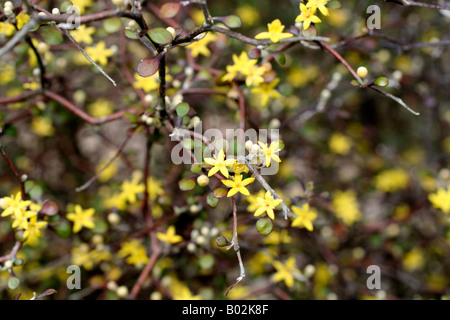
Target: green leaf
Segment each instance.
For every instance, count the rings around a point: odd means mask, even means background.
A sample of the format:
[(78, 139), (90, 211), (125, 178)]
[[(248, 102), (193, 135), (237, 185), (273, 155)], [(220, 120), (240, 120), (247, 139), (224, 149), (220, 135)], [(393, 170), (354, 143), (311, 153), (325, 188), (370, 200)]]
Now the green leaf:
[(132, 39), (138, 39), (139, 37), (139, 35), (135, 32), (131, 30), (127, 29), (125, 29), (125, 34), (127, 38)]
[(182, 191), (189, 191), (194, 189), (196, 185), (195, 181), (194, 181), (190, 179), (183, 179), (179, 181), (179, 186)]
[(63, 41), (63, 37), (60, 32), (51, 28), (42, 28), (41, 30), (41, 34), (44, 39), (44, 42), (50, 45), (58, 45), (62, 43)]
[(214, 20), (221, 22), (230, 28), (240, 28), (242, 25), (242, 21), (240, 17), (235, 15), (228, 15), (230, 16), (218, 17), (214, 17)]
[(374, 84), (380, 87), (385, 87), (389, 84), (389, 80), (385, 77), (380, 77), (375, 80)]
[(190, 109), (190, 105), (184, 102), (180, 102), (176, 107), (176, 112), (179, 117), (183, 117), (188, 114), (188, 113)]
[(230, 242), (223, 236), (219, 236), (216, 240), (216, 244), (218, 247), (222, 247), (229, 246), (230, 244)]
[(269, 218), (260, 218), (256, 223), (256, 228), (259, 233), (263, 235), (267, 235), (271, 232), (273, 228), (273, 224), (271, 219)]
[(114, 33), (120, 30), (122, 26), (122, 20), (119, 18), (109, 18), (111, 19), (106, 19), (103, 23), (103, 27), (106, 32), (109, 33)]
[(164, 28), (159, 27), (149, 30), (148, 34), (149, 34), (151, 40), (156, 43), (161, 45), (165, 45), (169, 43), (173, 40), (173, 37), (171, 33)]
[(223, 188), (219, 188), (215, 189), (213, 193), (214, 197), (219, 199), (225, 197), (227, 195), (228, 191), (227, 189)]
[(160, 10), (162, 17), (167, 18), (172, 18), (177, 15), (181, 8), (181, 3), (169, 2), (163, 5)]
[(201, 165), (197, 164), (192, 164), (191, 167), (191, 172), (195, 173), (199, 173), (203, 170), (202, 169)]
[(17, 289), (20, 284), (20, 280), (16, 277), (10, 277), (8, 281), (7, 285), (10, 290), (14, 290)]
[(65, 222), (62, 222), (56, 226), (56, 232), (58, 236), (64, 239), (65, 239), (69, 238), (72, 232), (72, 229), (69, 223)]
[(207, 254), (205, 255), (204, 255), (198, 259), (198, 263), (201, 269), (209, 269), (214, 265), (215, 259), (214, 261), (214, 256), (211, 254)]
[(279, 53), (274, 54), (274, 57), (276, 61), (279, 65), (284, 65), (286, 62), (286, 57), (284, 53), (281, 52)]
[(214, 208), (217, 207), (219, 200), (218, 198), (214, 197), (215, 196), (211, 193), (210, 192), (207, 196), (207, 203), (210, 207)]
[(129, 122), (133, 124), (137, 123), (139, 120), (138, 116), (136, 114), (129, 112), (128, 112), (124, 114), (124, 118), (128, 119)]
[(94, 228), (92, 230), (93, 232), (98, 233), (105, 233), (108, 229), (108, 225), (103, 219), (99, 219), (94, 222)]

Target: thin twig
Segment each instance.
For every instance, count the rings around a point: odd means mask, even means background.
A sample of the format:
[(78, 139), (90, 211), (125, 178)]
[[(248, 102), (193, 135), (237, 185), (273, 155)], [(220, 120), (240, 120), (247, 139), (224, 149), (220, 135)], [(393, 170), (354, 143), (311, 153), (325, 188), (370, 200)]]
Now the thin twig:
[(235, 196), (231, 197), (232, 202), (233, 220), (233, 238), (231, 242), (231, 244), (228, 248), (234, 247), (233, 248), (236, 253), (238, 259), (240, 271), (240, 274), (235, 283), (229, 287), (225, 294), (225, 296), (229, 296), (228, 295), (233, 288), (245, 278), (245, 269), (242, 260), (240, 252), (240, 248), (238, 239), (237, 226), (237, 210)]
[(61, 28), (62, 31), (77, 48), (90, 63), (103, 75), (111, 82), (112, 82), (114, 86), (117, 86), (116, 82), (103, 70), (104, 69), (92, 60), (92, 59), (81, 46), (72, 36), (68, 30), (67, 29), (63, 29)]
[(26, 200), (25, 187), (24, 182), (26, 178), (26, 176), (21, 176), (12, 162), (4, 150), (1, 141), (0, 144), (0, 152), (3, 157), (7, 163), (10, 169), (13, 173), (20, 186), (22, 200)]
[(117, 150), (115, 154), (105, 165), (105, 166), (90, 179), (85, 183), (81, 186), (76, 188), (76, 192), (80, 192), (83, 191), (88, 188), (91, 184), (97, 180), (100, 176), (119, 156), (123, 151), (125, 147), (128, 143), (136, 131), (136, 128), (131, 128), (133, 129), (128, 130), (127, 135), (123, 142), (120, 145)]

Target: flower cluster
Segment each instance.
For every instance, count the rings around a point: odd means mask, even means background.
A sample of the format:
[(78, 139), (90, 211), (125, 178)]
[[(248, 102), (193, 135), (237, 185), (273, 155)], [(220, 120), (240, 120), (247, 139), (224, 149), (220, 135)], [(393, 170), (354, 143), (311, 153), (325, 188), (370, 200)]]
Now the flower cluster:
[(23, 200), (21, 191), (9, 197), (4, 197), (0, 199), (0, 207), (3, 211), (0, 217), (6, 217), (10, 216), (13, 220), (12, 227), (21, 232), (21, 236), (24, 240), (24, 244), (28, 244), (31, 246), (36, 246), (41, 236), (41, 230), (47, 226), (47, 221), (38, 220), (38, 214), (42, 207), (42, 205), (30, 200)]

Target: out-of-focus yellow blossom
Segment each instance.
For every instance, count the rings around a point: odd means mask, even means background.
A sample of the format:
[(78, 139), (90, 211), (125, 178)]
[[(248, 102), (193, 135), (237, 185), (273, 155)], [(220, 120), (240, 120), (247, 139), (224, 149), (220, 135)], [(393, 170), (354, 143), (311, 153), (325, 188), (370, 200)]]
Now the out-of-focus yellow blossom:
[(450, 153), (450, 136), (446, 138), (445, 138), (442, 144), (444, 151), (447, 151), (445, 152)]
[(92, 35), (95, 31), (95, 27), (88, 27), (85, 25), (80, 25), (78, 29), (70, 30), (70, 33), (75, 40), (79, 43), (84, 43), (90, 46), (93, 42)]
[(409, 215), (411, 210), (410, 207), (406, 204), (402, 204), (395, 207), (394, 211), (393, 218), (400, 220), (402, 220), (406, 219)]
[(249, 5), (244, 5), (240, 7), (236, 10), (236, 14), (240, 17), (244, 26), (252, 26), (259, 22), (260, 20), (260, 14), (253, 6)]
[(434, 207), (441, 210), (445, 213), (450, 213), (450, 186), (448, 186), (446, 191), (444, 188), (439, 188), (436, 192), (436, 193), (429, 194), (428, 198), (432, 205)]
[(100, 182), (106, 182), (116, 175), (118, 168), (117, 164), (118, 160), (116, 159), (105, 168), (105, 167), (109, 162), (111, 158), (114, 155), (112, 155), (108, 158), (102, 159), (96, 167), (96, 172), (100, 174), (98, 178)]
[(107, 208), (110, 209), (115, 208), (119, 210), (125, 210), (127, 206), (127, 201), (126, 194), (125, 194), (121, 192), (104, 197), (103, 205)]
[(313, 222), (317, 217), (317, 213), (315, 209), (310, 208), (309, 204), (305, 203), (302, 207), (292, 206), (292, 211), (298, 216), (295, 216), (291, 224), (292, 227), (296, 227), (303, 228), (303, 227), (310, 231), (313, 231)]
[(35, 215), (31, 217), (26, 226), (23, 236), (26, 240), (23, 244), (27, 244), (31, 246), (36, 246), (41, 235), (40, 229), (41, 229), (47, 226), (47, 222), (43, 221), (38, 221), (37, 219), (37, 215)]
[(319, 23), (322, 21), (315, 14), (317, 9), (312, 7), (310, 8), (306, 7), (303, 3), (300, 3), (300, 13), (295, 20), (297, 22), (303, 22), (303, 29), (306, 30), (310, 27), (311, 23)]
[(16, 30), (14, 26), (10, 23), (0, 22), (0, 34), (3, 34), (7, 36), (11, 36), (15, 31)]
[(35, 81), (28, 83), (23, 83), (23, 85), (22, 85), (24, 89), (32, 90), (36, 90), (40, 88), (40, 83), (39, 83)]
[(30, 16), (23, 11), (17, 15), (16, 18), (17, 23), (17, 27), (19, 30), (30, 20)]
[(403, 265), (405, 270), (409, 272), (413, 272), (413, 271), (422, 269), (424, 267), (425, 263), (424, 253), (422, 249), (416, 247), (411, 250), (404, 255), (403, 260)]
[(269, 83), (264, 82), (259, 86), (255, 88), (252, 88), (251, 92), (259, 97), (262, 106), (265, 107), (271, 99), (277, 99), (281, 97), (281, 95), (275, 88), (281, 80), (278, 77), (271, 82)]
[(342, 191), (338, 190), (333, 193), (332, 207), (335, 212), (337, 217), (342, 220), (347, 226), (351, 226), (357, 221), (362, 220), (362, 215), (359, 209), (359, 205), (356, 197), (356, 193), (352, 190)]
[(205, 17), (203, 11), (199, 9), (192, 9), (190, 12), (192, 18), (195, 23), (195, 24), (199, 26), (203, 24), (205, 20)]
[(427, 174), (419, 174), (419, 182), (421, 186), (426, 192), (430, 193), (436, 190), (437, 184), (436, 179), (433, 177)]
[(352, 142), (350, 138), (340, 133), (333, 133), (330, 139), (328, 144), (329, 144), (330, 151), (336, 154), (342, 155), (346, 155), (350, 153), (352, 145)]
[(133, 265), (138, 268), (142, 267), (148, 262), (149, 258), (148, 258), (146, 249), (139, 239), (133, 239), (122, 244), (121, 248), (118, 253), (119, 257), (126, 258), (126, 263)]
[(259, 216), (266, 212), (269, 217), (273, 220), (275, 218), (274, 216), (274, 212), (273, 210), (284, 200), (280, 199), (273, 199), (272, 195), (270, 191), (267, 191), (264, 197), (257, 198), (256, 202), (256, 206), (257, 208), (254, 214), (254, 216)]
[(285, 27), (286, 26), (282, 25), (280, 20), (279, 19), (275, 19), (275, 20), (268, 24), (268, 32), (262, 32), (256, 35), (254, 39), (270, 39), (273, 43), (277, 43), (282, 39), (293, 37), (293, 34), (289, 33), (284, 33), (283, 31)]
[(114, 108), (114, 104), (110, 101), (101, 97), (94, 102), (88, 105), (88, 112), (94, 117), (101, 118), (109, 115), (113, 112)]
[(238, 57), (235, 53), (232, 57), (233, 61), (233, 65), (229, 65), (225, 68), (227, 73), (222, 79), (223, 81), (230, 82), (240, 74), (246, 78), (246, 86), (257, 86), (264, 82), (263, 74), (266, 70), (265, 66), (260, 67), (256, 66), (257, 61), (253, 59), (250, 59), (244, 50)]
[(295, 281), (294, 275), (301, 275), (301, 271), (297, 268), (296, 269), (296, 264), (295, 257), (292, 256), (288, 258), (284, 264), (282, 262), (275, 260), (271, 263), (276, 270), (275, 274), (273, 274), (273, 280), (276, 282), (284, 281), (287, 287), (291, 288), (294, 284), (294, 279)]
[[(0, 64), (0, 84), (5, 85), (9, 83), (14, 80), (16, 76), (16, 72), (14, 66), (10, 64), (2, 63), (4, 64)], [(1, 32), (1, 24), (0, 26), (0, 34)]]
[(96, 44), (96, 45), (88, 47), (87, 46), (85, 50), (88, 55), (93, 61), (97, 63), (101, 66), (106, 66), (108, 62), (108, 58), (114, 55), (114, 51), (110, 48), (106, 48), (105, 41), (101, 41)]
[(74, 212), (70, 212), (66, 214), (67, 219), (73, 222), (74, 223), (73, 230), (74, 233), (78, 233), (84, 227), (90, 229), (94, 228), (93, 214), (94, 216), (95, 212), (96, 211), (92, 208), (86, 209), (82, 209), (82, 207), (78, 204), (74, 206)]
[(71, 252), (71, 262), (75, 265), (81, 266), (85, 268), (86, 270), (90, 270), (92, 269), (94, 265), (93, 261), (90, 256), (89, 251), (89, 245), (85, 243), (83, 243), (79, 245), (74, 247), (73, 248)]
[(163, 195), (164, 193), (164, 191), (162, 185), (160, 181), (153, 177), (148, 177), (147, 182), (147, 186), (148, 190), (149, 198), (154, 201), (159, 196)]
[(376, 176), (374, 182), (376, 188), (381, 191), (388, 192), (395, 192), (399, 190), (403, 189), (408, 185), (409, 181), (409, 177), (407, 173), (403, 169), (399, 168), (390, 169), (383, 171)]
[(235, 174), (248, 173), (249, 171), (248, 167), (244, 164), (236, 162), (235, 162), (231, 169)]
[(84, 14), (84, 13), (86, 9), (87, 8), (93, 5), (93, 0), (71, 0), (71, 1), (74, 6), (78, 6), (80, 10), (80, 14)]
[(251, 293), (251, 291), (248, 287), (240, 285), (233, 288), (233, 290), (231, 290), (227, 296), (228, 299), (236, 300), (240, 300), (242, 299)]
[(149, 77), (142, 77), (138, 74), (136, 73), (135, 72), (134, 77), (136, 81), (133, 83), (133, 87), (138, 89), (142, 89), (144, 92), (148, 93), (159, 88), (159, 74), (158, 72), (153, 75)]
[(211, 52), (208, 48), (208, 44), (212, 42), (216, 41), (217, 37), (215, 34), (209, 33), (205, 36), (205, 37), (198, 41), (193, 42), (187, 46), (188, 50), (189, 48), (193, 57), (197, 57), (200, 55), (206, 56), (206, 57), (210, 56)]
[(287, 233), (289, 232), (285, 229), (284, 229), (279, 232), (275, 231), (272, 231), (269, 235), (264, 238), (263, 242), (268, 245), (273, 245), (288, 244), (292, 242), (292, 237)]
[(159, 232), (158, 231), (156, 235), (158, 239), (164, 242), (171, 244), (175, 244), (180, 242), (183, 240), (182, 236), (176, 234), (175, 226), (171, 225), (172, 226), (169, 226), (166, 233)]
[(269, 254), (270, 253), (258, 251), (260, 252), (255, 253), (248, 263), (249, 270), (250, 270), (252, 274), (262, 274), (265, 270), (265, 265), (270, 264), (274, 261), (273, 257)]
[(121, 189), (122, 193), (128, 202), (132, 204), (136, 202), (137, 200), (137, 195), (138, 195), (144, 192), (145, 188), (144, 184), (140, 182), (140, 177), (134, 177), (132, 180), (128, 181), (124, 181), (121, 186)]
[(304, 86), (311, 81), (312, 81), (318, 77), (319, 73), (319, 69), (315, 66), (308, 66), (305, 68), (295, 67), (291, 68), (288, 74), (287, 78), (287, 82), (291, 85), (296, 88), (299, 88)]
[(332, 10), (330, 15), (326, 17), (326, 21), (330, 26), (338, 28), (343, 26), (350, 20), (351, 16), (351, 11), (345, 8), (342, 8), (338, 10)]
[(429, 290), (434, 291), (444, 291), (449, 283), (449, 279), (445, 275), (438, 273), (432, 273), (426, 276), (426, 285)]
[(51, 118), (49, 117), (34, 117), (31, 124), (31, 128), (33, 132), (39, 136), (43, 137), (50, 136), (54, 135), (55, 131), (54, 127), (53, 127)]

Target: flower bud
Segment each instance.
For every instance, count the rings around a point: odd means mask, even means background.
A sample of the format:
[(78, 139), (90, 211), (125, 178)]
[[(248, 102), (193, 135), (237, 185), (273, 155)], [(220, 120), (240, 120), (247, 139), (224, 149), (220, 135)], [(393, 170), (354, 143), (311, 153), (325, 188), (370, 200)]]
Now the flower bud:
[(362, 66), (357, 69), (357, 75), (362, 78), (364, 78), (368, 75), (368, 71), (366, 67), (365, 67)]
[(208, 185), (209, 183), (209, 178), (205, 175), (201, 175), (197, 178), (197, 182), (200, 186), (204, 187)]

